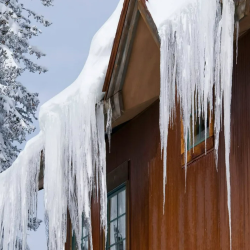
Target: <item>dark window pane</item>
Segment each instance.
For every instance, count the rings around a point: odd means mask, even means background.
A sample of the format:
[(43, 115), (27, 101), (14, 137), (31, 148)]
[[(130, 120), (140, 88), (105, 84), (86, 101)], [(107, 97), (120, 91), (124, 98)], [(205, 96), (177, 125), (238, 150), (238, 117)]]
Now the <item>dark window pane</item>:
[(120, 242), (115, 246), (115, 250), (125, 250), (126, 248), (124, 246), (124, 242), (122, 241)]
[(111, 221), (116, 218), (117, 218), (117, 195), (113, 196), (110, 200), (110, 221)]
[(126, 238), (126, 217), (125, 215), (121, 217), (118, 219), (118, 227), (119, 233), (118, 231), (120, 239), (122, 239)]
[(124, 187), (119, 190), (115, 192), (111, 193), (113, 194), (108, 197), (108, 223), (108, 231), (107, 248), (105, 249), (112, 250), (126, 250), (126, 242), (123, 241), (126, 239), (126, 190)]
[(126, 190), (124, 190), (118, 194), (118, 215), (121, 215), (125, 213), (126, 211)]
[(86, 225), (84, 225), (83, 228), (83, 237), (89, 236), (88, 235), (88, 231)]
[(88, 237), (86, 238), (84, 238), (82, 242), (82, 250), (88, 250), (89, 249), (88, 246)]
[(205, 123), (206, 125), (207, 131), (207, 137), (209, 137), (209, 116), (208, 118), (206, 124), (204, 118), (203, 117), (199, 117), (201, 118), (195, 116), (195, 118), (194, 125), (192, 119), (193, 119), (191, 115), (190, 120), (190, 136), (188, 133), (188, 142), (187, 149), (189, 150), (192, 148), (205, 140)]
[(115, 243), (117, 241), (115, 241), (117, 226), (117, 220), (113, 221), (111, 224), (110, 222), (109, 229), (110, 229), (109, 232), (109, 245), (111, 245)]

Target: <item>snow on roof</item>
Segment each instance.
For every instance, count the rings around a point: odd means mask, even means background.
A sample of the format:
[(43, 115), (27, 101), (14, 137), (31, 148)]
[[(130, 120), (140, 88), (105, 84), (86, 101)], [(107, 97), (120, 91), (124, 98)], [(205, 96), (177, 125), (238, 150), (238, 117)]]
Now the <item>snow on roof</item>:
[(90, 48), (89, 55), (82, 71), (79, 76), (72, 84), (41, 107), (39, 117), (40, 128), (41, 132), (26, 144), (24, 149), (10, 168), (0, 175), (0, 188), (1, 192), (0, 201), (0, 248), (7, 249), (15, 249), (16, 240), (21, 241), (26, 250), (27, 226), (36, 215), (36, 209), (41, 150), (44, 149), (45, 157), (44, 186), (45, 192), (45, 209), (48, 220), (49, 236), (49, 249), (63, 249), (66, 238), (67, 209), (69, 209), (72, 224), (80, 247), (80, 241), (82, 226), (82, 213), (84, 215), (90, 230), (90, 242), (92, 246), (91, 229), (91, 195), (94, 190), (100, 190), (99, 194), (101, 209), (100, 217), (102, 226), (106, 229), (106, 156), (104, 122), (103, 106), (100, 102), (103, 96), (102, 88), (117, 27), (124, 0), (120, 0), (116, 9), (108, 20), (94, 36)]
[(107, 68), (115, 34), (123, 3), (123, 0), (120, 0), (118, 6), (116, 10), (98, 32), (94, 36), (92, 40), (88, 57), (83, 69), (78, 77), (74, 82), (61, 92), (57, 95), (41, 106), (39, 117), (40, 125), (42, 125), (47, 116), (51, 112), (56, 112), (57, 109), (74, 99), (76, 95), (80, 94), (83, 95), (89, 95), (90, 92), (96, 95), (96, 100), (97, 102), (101, 100), (103, 96), (102, 87), (106, 72)]
[(191, 3), (193, 3), (197, 0), (150, 0), (146, 2), (146, 4), (148, 9), (151, 14), (158, 29), (168, 20), (170, 20), (174, 14), (181, 10), (181, 11)]

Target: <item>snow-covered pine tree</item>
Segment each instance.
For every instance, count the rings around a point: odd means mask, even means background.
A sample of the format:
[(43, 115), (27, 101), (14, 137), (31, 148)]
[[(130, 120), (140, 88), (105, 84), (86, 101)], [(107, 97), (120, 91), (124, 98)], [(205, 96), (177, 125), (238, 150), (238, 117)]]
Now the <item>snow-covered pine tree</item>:
[[(46, 55), (37, 48), (30, 45), (30, 40), (33, 36), (37, 36), (42, 32), (33, 23), (38, 22), (47, 27), (52, 24), (41, 15), (39, 15), (22, 4), (20, 0), (0, 0), (0, 172), (8, 168), (12, 163), (19, 152), (16, 142), (21, 143), (25, 140), (27, 133), (31, 133), (34, 129), (32, 125), (32, 118), (35, 118), (35, 113), (39, 103), (38, 97), (38, 93), (31, 93), (16, 79), (25, 71), (44, 73), (47, 69), (37, 64), (27, 56), (27, 54), (34, 55), (38, 58)], [(53, 0), (40, 0), (44, 6), (51, 6)]]

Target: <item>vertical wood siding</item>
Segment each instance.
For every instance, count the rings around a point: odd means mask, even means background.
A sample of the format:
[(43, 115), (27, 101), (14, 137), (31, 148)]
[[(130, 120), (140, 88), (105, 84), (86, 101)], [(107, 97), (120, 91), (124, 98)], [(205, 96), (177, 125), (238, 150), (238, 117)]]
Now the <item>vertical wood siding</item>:
[[(229, 238), (226, 184), (225, 180), (224, 139), (223, 131), (220, 135), (219, 159), (217, 173), (214, 160), (214, 151), (209, 152), (206, 156), (200, 158), (188, 166), (186, 185), (185, 193), (185, 175), (184, 170), (181, 166), (181, 140), (180, 121), (178, 113), (175, 123), (174, 128), (169, 131), (168, 147), (166, 200), (163, 214), (163, 194), (162, 167), (159, 130), (159, 103), (157, 102), (147, 110), (121, 128), (112, 135), (111, 154), (107, 153), (107, 174), (125, 161), (130, 160), (130, 246), (130, 250), (144, 250), (186, 249), (190, 250), (215, 249), (229, 249)], [(231, 145), (230, 163), (231, 167), (232, 203), (232, 239), (233, 249), (250, 249), (250, 45), (250, 33), (239, 40), (239, 52), (238, 63), (234, 68), (232, 96)], [(100, 221), (93, 216), (93, 231), (94, 241), (102, 240), (97, 234), (101, 232), (97, 225)], [(94, 242), (94, 249), (102, 249), (102, 244)], [(100, 209), (96, 205), (93, 214), (98, 213)]]

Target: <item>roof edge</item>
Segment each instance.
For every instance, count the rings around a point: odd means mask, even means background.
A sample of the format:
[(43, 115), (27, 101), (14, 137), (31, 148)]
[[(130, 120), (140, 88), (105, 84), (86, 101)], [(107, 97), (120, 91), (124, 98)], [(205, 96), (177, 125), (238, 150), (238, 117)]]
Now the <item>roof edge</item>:
[(130, 0), (125, 0), (123, 6), (123, 7), (118, 25), (114, 41), (112, 49), (108, 67), (102, 91), (105, 92), (107, 92), (112, 75), (113, 70), (115, 63), (117, 53), (119, 46), (122, 33), (126, 18)]

